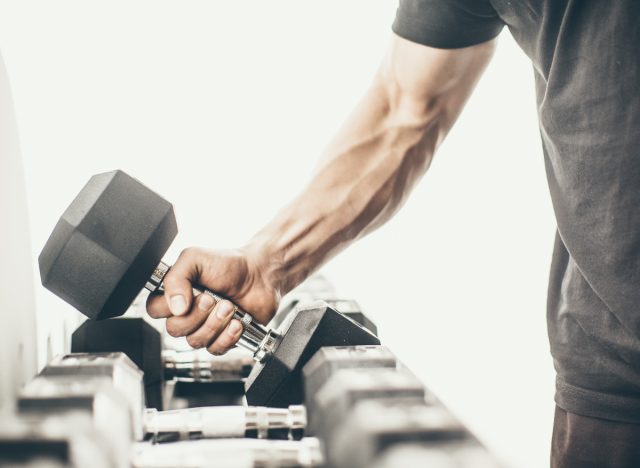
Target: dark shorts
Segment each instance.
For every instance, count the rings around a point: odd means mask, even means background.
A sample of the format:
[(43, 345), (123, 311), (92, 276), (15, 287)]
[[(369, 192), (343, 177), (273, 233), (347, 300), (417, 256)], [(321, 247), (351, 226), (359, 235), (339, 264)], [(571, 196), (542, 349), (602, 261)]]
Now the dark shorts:
[(582, 416), (567, 412), (560, 408), (556, 407), (552, 440), (551, 457), (551, 468), (640, 468), (640, 424), (625, 423)]

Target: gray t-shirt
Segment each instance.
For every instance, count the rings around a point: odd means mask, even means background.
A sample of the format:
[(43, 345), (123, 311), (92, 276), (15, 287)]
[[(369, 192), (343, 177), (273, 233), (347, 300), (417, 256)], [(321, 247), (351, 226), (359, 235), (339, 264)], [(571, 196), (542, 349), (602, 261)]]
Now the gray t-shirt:
[(640, 0), (401, 0), (393, 30), (400, 36), (415, 42), (438, 48), (459, 48), (483, 42), (495, 37), (505, 24), (532, 62), (535, 76), (540, 129), (550, 190), (557, 221), (557, 233), (549, 285), (547, 318), (551, 349), (557, 374), (556, 402), (562, 409), (586, 416), (640, 423)]

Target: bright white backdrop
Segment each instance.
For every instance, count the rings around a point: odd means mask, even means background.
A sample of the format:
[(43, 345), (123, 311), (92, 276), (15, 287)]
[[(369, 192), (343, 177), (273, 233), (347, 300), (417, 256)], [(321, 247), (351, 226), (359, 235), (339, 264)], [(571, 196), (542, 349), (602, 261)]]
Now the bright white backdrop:
[[(182, 232), (168, 258), (175, 258), (180, 248), (191, 244), (220, 247), (241, 245), (303, 185), (327, 141), (364, 90), (388, 43), (396, 2), (367, 0), (308, 2), (290, 0), (254, 1), (68, 1), (0, 0), (0, 45), (12, 84), (27, 178), (35, 258), (60, 214), (91, 174), (122, 167), (167, 197), (175, 204)], [(391, 223), (333, 261), (325, 270), (341, 292), (360, 301), (378, 324), (384, 341), (512, 468), (546, 467), (553, 408), (553, 375), (545, 327), (545, 296), (554, 225), (545, 179), (536, 121), (531, 65), (507, 33), (502, 34), (496, 57), (424, 180), (401, 213)], [(80, 315), (38, 287), (40, 360), (63, 349), (68, 332)]]

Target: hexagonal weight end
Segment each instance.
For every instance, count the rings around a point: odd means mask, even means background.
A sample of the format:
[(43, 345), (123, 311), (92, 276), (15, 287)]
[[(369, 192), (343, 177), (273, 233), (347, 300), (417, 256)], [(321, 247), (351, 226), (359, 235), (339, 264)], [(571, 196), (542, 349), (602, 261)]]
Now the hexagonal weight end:
[(122, 315), (133, 301), (148, 279), (177, 234), (177, 227), (172, 205), (132, 177), (118, 170), (93, 176), (63, 214), (45, 245), (39, 257), (39, 262), (42, 284), (91, 319), (100, 319)]
[(283, 334), (282, 339), (275, 351), (266, 361), (255, 365), (245, 384), (247, 402), (251, 405), (262, 406), (286, 407), (292, 404), (302, 404), (303, 398), (302, 368), (322, 346), (380, 345), (379, 339), (369, 331), (347, 317), (331, 308), (324, 301), (316, 301), (293, 312), (294, 316), (290, 316), (280, 332)]

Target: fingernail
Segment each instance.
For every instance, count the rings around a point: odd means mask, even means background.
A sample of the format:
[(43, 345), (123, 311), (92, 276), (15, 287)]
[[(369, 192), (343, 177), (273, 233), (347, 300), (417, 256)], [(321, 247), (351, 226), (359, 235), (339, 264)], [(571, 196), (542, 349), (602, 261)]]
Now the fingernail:
[(242, 325), (239, 321), (235, 320), (230, 323), (228, 330), (228, 332), (231, 336), (235, 337), (239, 335), (243, 330), (243, 326)]
[(230, 302), (226, 301), (222, 301), (219, 305), (216, 313), (219, 319), (223, 320), (227, 319), (230, 315), (232, 315), (234, 311), (234, 307), (233, 306)]
[(199, 301), (199, 305), (198, 306), (201, 311), (206, 311), (210, 310), (214, 303), (213, 299), (209, 294), (203, 293), (202, 296)]
[(187, 305), (185, 300), (182, 295), (175, 295), (170, 298), (170, 309), (173, 315), (183, 315), (187, 310)]

